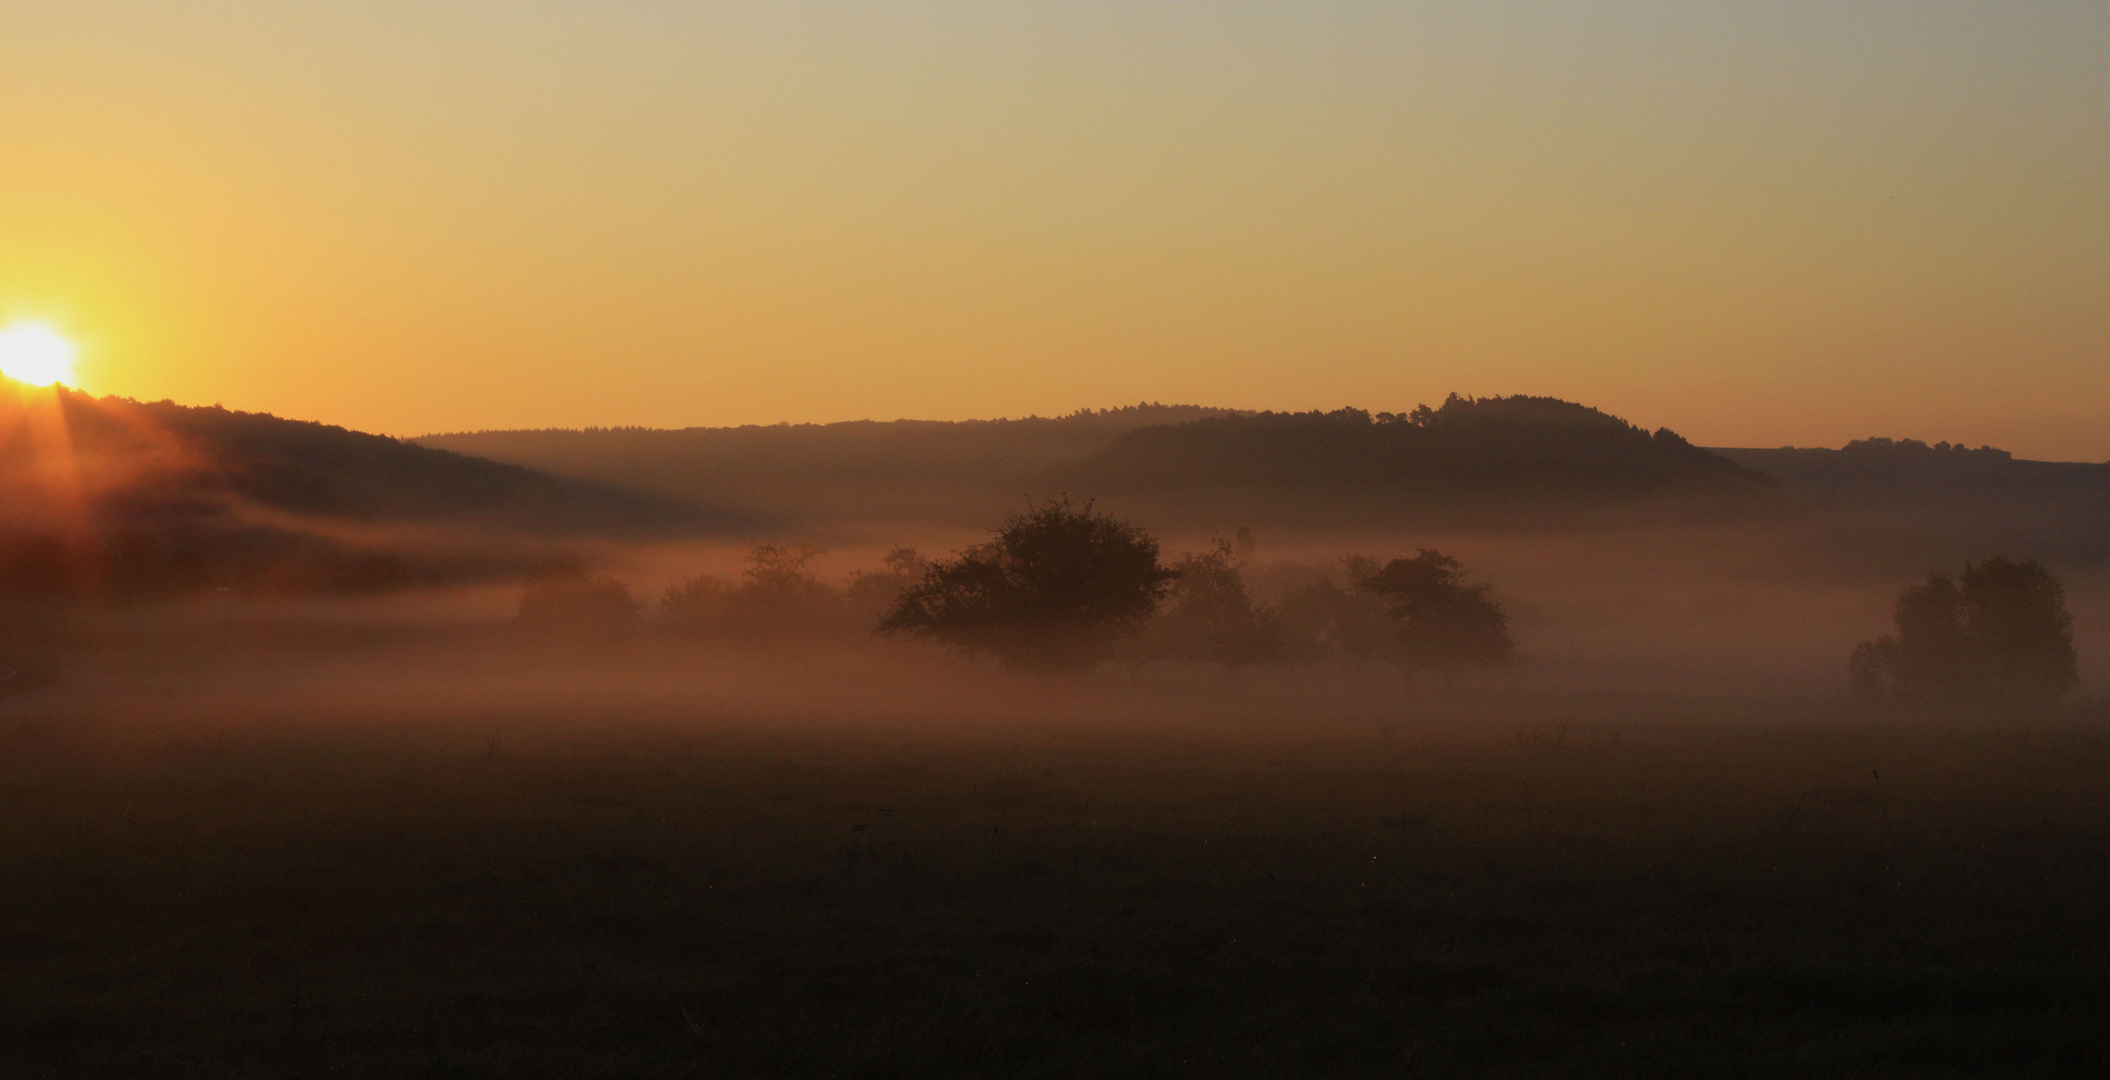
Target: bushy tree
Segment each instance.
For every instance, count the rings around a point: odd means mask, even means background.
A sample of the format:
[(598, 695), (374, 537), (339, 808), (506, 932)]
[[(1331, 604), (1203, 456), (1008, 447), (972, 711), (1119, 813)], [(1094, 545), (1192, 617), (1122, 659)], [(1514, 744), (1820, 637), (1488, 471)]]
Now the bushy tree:
[(1150, 654), (1220, 664), (1231, 674), (1248, 665), (1278, 662), (1286, 657), (1284, 631), (1276, 612), (1254, 604), (1240, 571), (1241, 563), (1230, 542), (1219, 539), (1209, 552), (1185, 555), (1170, 566), (1174, 576), (1164, 609), (1148, 631)]
[(989, 654), (1020, 670), (1049, 675), (1080, 674), (1111, 658), (1118, 643), (1144, 629), (1175, 574), (1159, 562), (1159, 543), (1142, 529), (1064, 498), (1009, 517), (990, 540), (926, 568), (923, 579), (904, 591), (877, 625), (878, 633), (923, 636), (971, 655)]
[(1499, 668), (1513, 661), (1516, 648), (1508, 630), (1506, 615), (1491, 596), (1491, 585), (1466, 583), (1464, 565), (1454, 557), (1422, 548), (1414, 558), (1397, 558), (1356, 581), (1357, 590), (1384, 600), (1396, 628), (1385, 655), (1411, 679), (1422, 671), (1440, 671), (1448, 685), (1463, 668)]
[(583, 563), (575, 559), (564, 559), (541, 567), (529, 576), (518, 605), (517, 621), (523, 629), (542, 634), (599, 635), (628, 631), (638, 624), (641, 606), (624, 583), (614, 578), (590, 574)]
[(1872, 701), (1891, 699), (1917, 703), (2013, 710), (2049, 708), (2071, 691), (2079, 678), (2062, 584), (2040, 563), (1998, 557), (1974, 564), (1968, 562), (1959, 578), (1940, 573), (1902, 591), (1893, 608), (1894, 634), (1859, 644), (1848, 661), (1855, 696)]

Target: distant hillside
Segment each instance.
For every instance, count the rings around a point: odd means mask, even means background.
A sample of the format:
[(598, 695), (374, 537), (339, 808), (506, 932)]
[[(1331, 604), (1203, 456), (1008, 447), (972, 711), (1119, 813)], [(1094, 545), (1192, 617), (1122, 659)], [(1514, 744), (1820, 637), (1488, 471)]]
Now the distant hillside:
[(552, 473), (743, 512), (790, 528), (827, 529), (893, 521), (983, 523), (989, 514), (1015, 508), (1025, 494), (1046, 494), (1045, 473), (1055, 465), (1078, 460), (1133, 429), (1232, 414), (1232, 410), (1179, 405), (1146, 404), (1056, 417), (973, 421), (876, 421), (722, 428), (493, 431), (426, 436), (416, 440), (423, 445), (522, 465)]
[[(95, 512), (114, 516), (180, 507), (244, 508), (361, 522), (473, 525), (541, 535), (649, 533), (684, 530), (708, 523), (697, 508), (600, 485), (560, 479), (524, 468), (323, 424), (227, 410), (96, 397), (60, 389), (55, 396), (65, 439)], [(44, 463), (34, 435), (38, 424), (22, 397), (13, 395), (0, 402), (6, 441), (0, 444), (0, 472), (16, 483)]]
[(264, 415), (0, 384), (0, 583), (37, 588), (37, 580), (66, 581), (83, 575), (186, 583), (375, 586), (482, 572), (533, 558), (564, 538), (670, 536), (702, 530), (725, 522), (691, 506), (339, 428)]
[(1866, 520), (1938, 539), (1947, 550), (1974, 557), (1998, 552), (2072, 562), (2110, 561), (2110, 464), (2016, 460), (2005, 450), (1873, 437), (1836, 449), (1719, 449), (1715, 453), (1777, 479), (1791, 495), (1852, 512)]
[(1652, 433), (1594, 409), (1542, 396), (1472, 399), (1453, 396), (1439, 408), (1395, 414), (1346, 409), (1323, 413), (1264, 413), (1208, 419), (1131, 431), (1085, 459), (1055, 471), (1056, 480), (1075, 490), (1136, 497), (1196, 508), (1214, 500), (1262, 510), (1270, 500), (1288, 500), (1305, 514), (1371, 520), (1402, 512), (1460, 512), (1507, 507), (1540, 511), (1669, 498), (1777, 504), (1775, 481), (1691, 444), (1666, 429)]
[(734, 508), (760, 518), (816, 532), (906, 521), (978, 528), (1032, 496), (1102, 497), (1121, 511), (1164, 526), (1216, 527), (1224, 517), (1312, 527), (1390, 520), (1407, 506), (1496, 502), (1539, 508), (1677, 493), (1715, 498), (1776, 495), (1772, 482), (1664, 431), (1651, 434), (1593, 409), (1545, 398), (1453, 399), (1440, 408), (1372, 416), (1359, 410), (1298, 414), (1254, 413), (1189, 406), (1146, 405), (1053, 418), (956, 422), (899, 421), (709, 429), (486, 432), (425, 437), (421, 443), (671, 497)]

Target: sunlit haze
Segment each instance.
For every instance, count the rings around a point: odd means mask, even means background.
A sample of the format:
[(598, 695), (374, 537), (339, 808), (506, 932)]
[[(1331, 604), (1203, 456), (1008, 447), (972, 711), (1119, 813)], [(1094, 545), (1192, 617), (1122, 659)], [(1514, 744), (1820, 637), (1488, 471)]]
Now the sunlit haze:
[(2110, 4), (2096, 3), (1192, 3), (438, 2), (306, 5), (81, 0), (11, 6), (0, 49), (8, 166), (0, 172), (0, 310), (44, 310), (97, 343), (80, 377), (95, 392), (260, 410), (400, 435), (476, 428), (1021, 415), (1157, 400), (1249, 408), (1406, 408), (1447, 394), (1556, 394), (1712, 445), (1835, 445), (1868, 434), (1997, 444), (2035, 458), (2110, 459)]

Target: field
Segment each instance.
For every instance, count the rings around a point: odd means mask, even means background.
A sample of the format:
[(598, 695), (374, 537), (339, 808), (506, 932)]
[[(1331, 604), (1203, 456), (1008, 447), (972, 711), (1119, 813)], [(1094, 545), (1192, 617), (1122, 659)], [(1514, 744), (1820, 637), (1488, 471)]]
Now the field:
[(1787, 1076), (2084, 1075), (2110, 1057), (2110, 728), (2090, 719), (1966, 726), (1844, 715), (1818, 703), (1458, 695), (1408, 701), (1390, 681), (1114, 679), (1058, 689), (945, 664), (644, 653), (611, 658), (374, 646), (99, 658), (0, 706), (0, 1069), (19, 1077), (306, 1076)]

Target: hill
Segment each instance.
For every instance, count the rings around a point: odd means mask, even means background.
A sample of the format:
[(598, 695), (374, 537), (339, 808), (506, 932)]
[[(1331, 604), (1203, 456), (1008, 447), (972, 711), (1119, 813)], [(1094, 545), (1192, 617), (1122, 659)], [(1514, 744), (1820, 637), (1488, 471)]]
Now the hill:
[(0, 579), (29, 587), (93, 576), (105, 579), (137, 578), (169, 587), (272, 581), (285, 585), (381, 585), (516, 563), (554, 542), (588, 536), (638, 538), (699, 531), (724, 521), (692, 506), (326, 425), (251, 413), (89, 395), (64, 389), (40, 390), (0, 385)]
[(1669, 430), (1648, 431), (1596, 409), (1548, 397), (1461, 398), (1453, 394), (1439, 407), (1373, 415), (1360, 409), (1228, 416), (1130, 431), (1088, 457), (1052, 472), (1057, 487), (1092, 492), (1162, 523), (1216, 530), (1247, 524), (1282, 529), (1333, 528), (1529, 532), (1717, 519), (1790, 509), (1774, 481), (1693, 445)]
[(1387, 525), (1409, 512), (1421, 523), (1437, 510), (1505, 528), (1552, 509), (1590, 509), (1655, 500), (1745, 507), (1781, 502), (1774, 482), (1664, 431), (1649, 432), (1594, 409), (1549, 398), (1453, 398), (1439, 408), (1394, 414), (1345, 409), (1329, 413), (1255, 413), (1190, 406), (1145, 405), (1052, 418), (953, 422), (909, 421), (724, 428), (479, 432), (424, 437), (419, 442), (574, 477), (737, 509), (756, 518), (815, 533), (909, 522), (979, 529), (1032, 494), (1094, 497), (1156, 526), (1212, 528), (1249, 524), (1304, 528)]
[(503, 431), (430, 436), (418, 442), (565, 476), (738, 511), (777, 535), (895, 534), (900, 523), (972, 530), (1017, 507), (1025, 494), (1094, 497), (1157, 528), (1217, 529), (1248, 525), (1317, 530), (1339, 527), (1508, 528), (1567, 524), (1593, 516), (1613, 524), (1649, 515), (1774, 516), (1813, 526), (1812, 551), (1897, 573), (1997, 550), (2099, 564), (2110, 558), (2110, 466), (2018, 461), (2000, 452), (1877, 439), (1836, 450), (1703, 449), (1667, 430), (1648, 431), (1587, 406), (1541, 397), (1453, 399), (1407, 413), (1255, 413), (1190, 406), (1148, 405), (1046, 418), (957, 422), (909, 421), (667, 430)]
[(1470, 502), (1498, 499), (1559, 503), (1691, 493), (1752, 495), (1772, 491), (1774, 482), (1662, 429), (1652, 433), (1592, 408), (1547, 397), (1463, 398), (1453, 395), (1440, 408), (1374, 415), (1351, 407), (1330, 412), (1266, 413), (1217, 417), (1132, 431), (1081, 461), (1058, 471), (1061, 477), (1103, 492), (1168, 492), (1365, 487), (1417, 502)]
[(1082, 411), (1062, 417), (959, 421), (876, 421), (664, 430), (642, 428), (496, 431), (431, 435), (416, 440), (425, 446), (509, 462), (555, 474), (733, 510), (789, 528), (823, 530), (879, 522), (911, 521), (982, 525), (990, 513), (1016, 508), (1022, 495), (1045, 493), (1048, 469), (1087, 456), (1129, 430), (1233, 413), (1199, 406), (1144, 404), (1120, 408)]
[(1849, 512), (1870, 523), (1922, 537), (1957, 557), (1979, 557), (1998, 552), (2034, 556), (2067, 563), (2110, 562), (2110, 464), (2017, 460), (2004, 449), (1870, 437), (1839, 448), (1719, 449), (1721, 456), (1777, 479), (1790, 495)]

